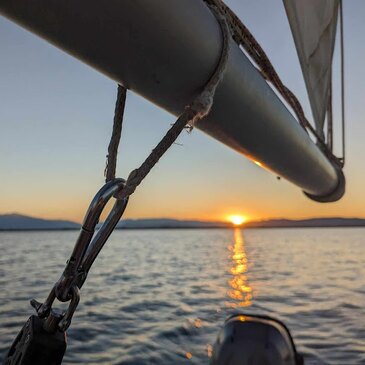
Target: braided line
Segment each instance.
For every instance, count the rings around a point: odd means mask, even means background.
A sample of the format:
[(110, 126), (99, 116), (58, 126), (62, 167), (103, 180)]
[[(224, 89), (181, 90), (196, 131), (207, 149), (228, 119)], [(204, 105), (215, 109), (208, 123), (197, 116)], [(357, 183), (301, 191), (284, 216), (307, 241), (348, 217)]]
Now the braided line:
[(106, 183), (114, 179), (115, 177), (117, 160), (118, 148), (120, 141), (122, 129), (123, 119), (125, 107), (126, 99), (126, 93), (127, 91), (125, 87), (121, 85), (118, 85), (117, 94), (117, 98), (115, 108), (113, 124), (113, 129), (111, 139), (108, 147), (108, 151), (106, 165), (104, 172), (105, 180)]
[[(213, 104), (214, 97), (217, 87), (222, 79), (226, 69), (230, 48), (230, 31), (225, 18), (216, 7), (212, 6), (211, 9), (218, 21), (220, 25), (222, 33), (223, 43), (220, 60), (216, 69), (200, 94), (194, 99), (190, 105), (186, 106), (184, 111), (176, 121), (142, 164), (130, 173), (123, 189), (117, 195), (117, 199), (124, 199), (133, 194), (136, 189), (164, 154), (176, 140), (182, 131), (187, 128), (190, 132), (197, 122), (208, 115)], [(116, 151), (114, 147), (113, 151), (110, 151), (116, 159)]]

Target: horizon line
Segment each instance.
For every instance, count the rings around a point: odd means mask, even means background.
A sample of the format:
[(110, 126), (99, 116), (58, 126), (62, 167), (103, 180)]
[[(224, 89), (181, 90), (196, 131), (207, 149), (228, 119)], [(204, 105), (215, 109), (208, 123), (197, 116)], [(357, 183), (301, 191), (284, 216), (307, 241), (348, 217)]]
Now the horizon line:
[[(295, 218), (277, 217), (258, 219), (251, 219), (249, 218), (241, 225), (244, 226), (251, 223), (257, 223), (271, 221), (276, 220), (299, 221), (317, 219), (365, 219), (365, 217), (357, 216), (344, 216), (333, 215), (329, 216), (313, 216), (302, 218)], [(167, 217), (161, 216), (163, 217), (149, 217), (135, 218), (131, 217), (125, 218), (121, 218), (120, 221), (127, 220), (172, 220), (184, 222), (185, 221), (191, 221), (209, 223), (223, 223), (230, 224), (231, 222), (227, 220), (211, 220), (195, 218), (181, 218)], [(65, 221), (73, 223), (82, 224), (82, 221), (80, 222), (72, 220), (65, 218), (48, 218), (37, 216), (29, 215), (17, 212), (9, 212), (7, 213), (0, 213), (0, 217), (5, 216), (20, 216), (29, 218), (45, 220), (50, 221)]]

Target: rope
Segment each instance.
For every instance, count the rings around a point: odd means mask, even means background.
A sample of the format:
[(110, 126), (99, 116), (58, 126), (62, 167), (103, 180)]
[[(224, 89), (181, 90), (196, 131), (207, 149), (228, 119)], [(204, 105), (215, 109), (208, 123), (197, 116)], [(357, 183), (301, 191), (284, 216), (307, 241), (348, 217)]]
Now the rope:
[[(130, 173), (124, 187), (117, 196), (118, 199), (124, 199), (133, 194), (136, 189), (160, 159), (176, 140), (183, 130), (187, 128), (190, 132), (197, 122), (208, 115), (212, 107), (214, 97), (217, 87), (222, 79), (226, 68), (230, 47), (230, 31), (225, 18), (216, 7), (211, 6), (212, 11), (216, 17), (221, 27), (223, 41), (223, 45), (220, 59), (217, 68), (205, 86), (203, 90), (193, 101), (190, 105), (186, 106), (184, 111), (176, 121), (142, 164)], [(107, 165), (105, 170), (106, 180), (115, 178), (115, 173), (118, 147), (121, 135), (125, 102), (126, 89), (119, 85), (114, 120), (112, 136), (109, 146), (107, 160)]]
[[(338, 165), (343, 167), (345, 146), (344, 127), (344, 106), (342, 110), (343, 146), (343, 157), (340, 161), (332, 152), (330, 146), (332, 142), (328, 145), (313, 127), (306, 118), (302, 107), (299, 101), (292, 91), (284, 85), (268, 57), (260, 45), (248, 29), (231, 9), (221, 0), (204, 0), (212, 10), (220, 25), (223, 38), (223, 46), (220, 60), (217, 68), (199, 96), (188, 106), (143, 163), (129, 174), (125, 187), (118, 195), (118, 199), (125, 199), (131, 195), (160, 159), (176, 140), (182, 131), (187, 128), (191, 131), (197, 122), (209, 114), (216, 89), (223, 76), (225, 70), (229, 52), (229, 39), (231, 33), (235, 42), (244, 48), (258, 66), (261, 74), (265, 79), (272, 84), (287, 102), (295, 113), (301, 126), (307, 131), (308, 130), (316, 137), (318, 145), (328, 158)], [(111, 140), (109, 145), (105, 172), (106, 182), (115, 178), (118, 147), (120, 142), (126, 96), (126, 90), (123, 86), (119, 85)], [(341, 34), (342, 56), (342, 82), (343, 80), (343, 58), (342, 1), (341, 4)], [(342, 86), (342, 106), (344, 103), (344, 90)], [(330, 128), (332, 133), (332, 124)]]
[(252, 34), (233, 11), (221, 0), (204, 0), (207, 4), (216, 6), (225, 16), (230, 26), (233, 37), (237, 44), (241, 45), (259, 67), (259, 71), (265, 79), (273, 85), (290, 106), (295, 113), (301, 126), (306, 130), (308, 130), (316, 137), (318, 145), (327, 156), (330, 159), (337, 164), (341, 165), (340, 161), (332, 152), (328, 147), (323, 139), (309, 122), (305, 116), (304, 111), (299, 101), (292, 91), (287, 87), (283, 83), (273, 66), (270, 60), (258, 42)]
[(342, 104), (341, 110), (342, 120), (341, 124), (342, 128), (342, 159), (341, 157), (342, 167), (343, 167), (345, 163), (345, 151), (346, 147), (345, 140), (345, 82), (344, 78), (345, 74), (345, 70), (344, 49), (344, 36), (343, 13), (343, 2), (344, 1), (340, 0), (340, 29), (341, 57), (341, 106)]
[(332, 95), (332, 74), (330, 78), (330, 83), (328, 99), (327, 112), (327, 145), (330, 150), (333, 151), (333, 114)]
[(126, 97), (126, 89), (122, 85), (118, 85), (117, 94), (117, 98), (115, 108), (113, 124), (113, 129), (111, 139), (108, 147), (108, 151), (106, 165), (104, 172), (106, 183), (114, 179), (115, 179), (116, 169), (117, 160), (118, 148), (120, 141), (122, 129), (123, 119), (125, 107)]

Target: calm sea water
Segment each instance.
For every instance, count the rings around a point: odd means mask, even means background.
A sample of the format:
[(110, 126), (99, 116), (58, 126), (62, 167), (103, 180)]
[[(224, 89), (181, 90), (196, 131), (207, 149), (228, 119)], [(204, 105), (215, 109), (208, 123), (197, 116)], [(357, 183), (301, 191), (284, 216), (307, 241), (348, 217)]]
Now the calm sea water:
[[(69, 332), (69, 345), (63, 364), (209, 364), (209, 355), (219, 329), (228, 315), (236, 311), (274, 315), (285, 322), (292, 332), (300, 352), (304, 354), (307, 364), (365, 364), (365, 228), (330, 229), (171, 230), (116, 231), (97, 260), (82, 291), (82, 298)], [(0, 361), (22, 325), (32, 311), (28, 303), (31, 297), (44, 300), (54, 282), (58, 279), (74, 243), (77, 232), (0, 232)]]

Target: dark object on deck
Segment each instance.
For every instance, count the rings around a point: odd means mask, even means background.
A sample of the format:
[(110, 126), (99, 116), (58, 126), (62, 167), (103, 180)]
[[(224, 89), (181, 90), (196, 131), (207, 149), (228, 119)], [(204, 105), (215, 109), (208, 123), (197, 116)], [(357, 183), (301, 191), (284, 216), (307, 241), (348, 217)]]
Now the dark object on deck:
[(219, 334), (213, 350), (213, 355), (211, 365), (304, 365), (303, 357), (297, 353), (294, 342), (287, 327), (281, 322), (276, 319), (266, 316), (238, 314), (229, 318)]
[(3, 365), (57, 365), (61, 364), (67, 346), (66, 337), (66, 333), (58, 331), (53, 333), (47, 332), (44, 328), (51, 330), (50, 323), (46, 323), (47, 321), (38, 317), (39, 316), (32, 315), (21, 330), (13, 343), (4, 360)]

